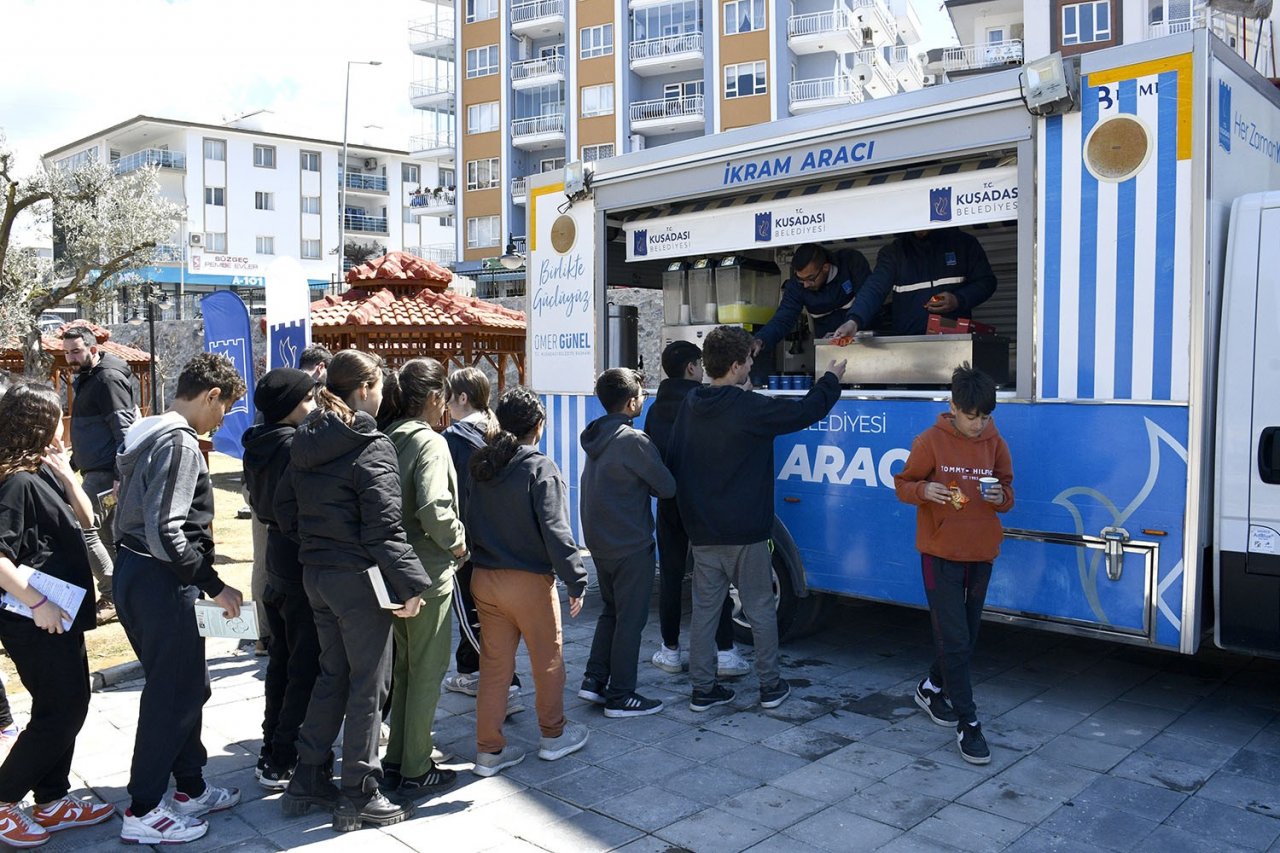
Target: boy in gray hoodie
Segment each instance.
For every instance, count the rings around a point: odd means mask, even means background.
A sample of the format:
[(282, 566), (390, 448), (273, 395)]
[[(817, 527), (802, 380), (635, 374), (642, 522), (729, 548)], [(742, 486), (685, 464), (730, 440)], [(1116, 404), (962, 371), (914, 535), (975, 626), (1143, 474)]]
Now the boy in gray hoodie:
[(647, 621), (655, 567), (654, 532), (650, 497), (671, 498), (677, 486), (650, 437), (632, 426), (632, 420), (642, 412), (644, 393), (637, 373), (627, 368), (612, 368), (599, 375), (594, 392), (608, 414), (590, 423), (579, 438), (587, 456), (582, 479), (582, 517), (584, 538), (595, 563), (603, 603), (579, 697), (603, 705), (606, 717), (629, 717), (653, 714), (663, 710), (662, 702), (635, 693), (641, 633)]

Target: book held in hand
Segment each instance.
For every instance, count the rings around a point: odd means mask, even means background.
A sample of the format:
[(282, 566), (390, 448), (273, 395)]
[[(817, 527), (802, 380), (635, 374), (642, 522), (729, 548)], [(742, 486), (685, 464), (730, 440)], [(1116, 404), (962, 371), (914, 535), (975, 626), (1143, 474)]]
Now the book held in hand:
[(403, 607), (404, 603), (391, 587), (387, 584), (379, 566), (374, 566), (365, 571), (369, 579), (379, 606), (384, 609), (397, 610)]

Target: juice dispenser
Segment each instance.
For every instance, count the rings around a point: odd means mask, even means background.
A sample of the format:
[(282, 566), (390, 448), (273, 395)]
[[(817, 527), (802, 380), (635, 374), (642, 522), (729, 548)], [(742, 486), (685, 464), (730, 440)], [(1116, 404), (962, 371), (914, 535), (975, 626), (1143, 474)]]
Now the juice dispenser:
[(693, 262), (687, 274), (687, 279), (691, 321), (694, 325), (707, 324), (717, 324), (718, 320), (718, 310), (714, 280), (714, 260), (709, 258), (702, 258)]
[(720, 260), (715, 269), (715, 286), (718, 308), (716, 320), (723, 324), (739, 324), (752, 328), (764, 325), (774, 316), (779, 300), (780, 272), (778, 267), (772, 263), (739, 256), (729, 256)]
[(691, 314), (687, 278), (689, 265), (683, 261), (675, 261), (670, 264), (662, 274), (664, 325), (668, 326), (687, 325), (691, 323)]

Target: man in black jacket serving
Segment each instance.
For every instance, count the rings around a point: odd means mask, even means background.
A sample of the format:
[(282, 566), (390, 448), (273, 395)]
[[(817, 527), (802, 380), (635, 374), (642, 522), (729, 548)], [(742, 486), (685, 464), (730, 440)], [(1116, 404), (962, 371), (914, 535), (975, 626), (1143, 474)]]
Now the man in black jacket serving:
[(996, 280), (982, 246), (973, 236), (954, 228), (911, 232), (901, 236), (880, 251), (875, 270), (865, 281), (848, 313), (846, 322), (834, 331), (836, 336), (850, 336), (869, 325), (888, 294), (892, 291), (892, 333), (898, 335), (922, 335), (926, 333), (929, 314), (938, 314), (953, 318), (968, 318), (976, 307), (986, 301), (996, 290)]
[(771, 320), (757, 332), (752, 345), (752, 356), (773, 347), (791, 331), (802, 310), (807, 310), (813, 322), (815, 338), (826, 337), (846, 319), (847, 312), (871, 271), (865, 257), (855, 249), (844, 249), (834, 252), (816, 244), (803, 244), (797, 248), (791, 262), (791, 276), (782, 287), (783, 292), (777, 311)]

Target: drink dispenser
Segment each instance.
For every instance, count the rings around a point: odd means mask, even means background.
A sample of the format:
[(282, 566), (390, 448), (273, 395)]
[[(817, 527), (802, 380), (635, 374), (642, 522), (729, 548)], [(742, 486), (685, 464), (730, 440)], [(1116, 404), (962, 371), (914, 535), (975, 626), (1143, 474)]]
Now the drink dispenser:
[(719, 323), (758, 326), (766, 324), (775, 314), (779, 300), (780, 274), (779, 268), (772, 263), (739, 256), (731, 256), (721, 259), (715, 269), (715, 281)]
[(689, 265), (683, 261), (677, 261), (670, 264), (663, 273), (662, 278), (664, 317), (664, 325), (670, 326), (691, 324), (691, 312), (687, 280)]
[(687, 282), (692, 324), (716, 324), (718, 311), (714, 281), (714, 261), (709, 258), (702, 258), (693, 262), (687, 274)]

